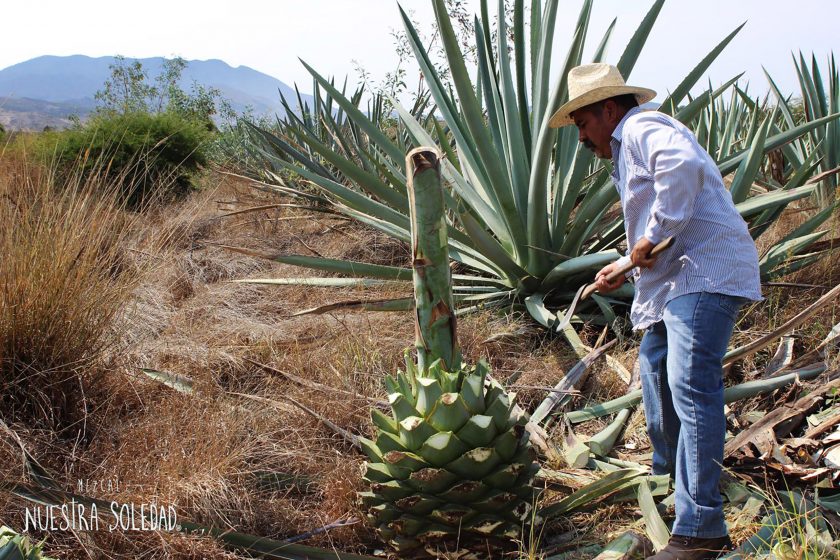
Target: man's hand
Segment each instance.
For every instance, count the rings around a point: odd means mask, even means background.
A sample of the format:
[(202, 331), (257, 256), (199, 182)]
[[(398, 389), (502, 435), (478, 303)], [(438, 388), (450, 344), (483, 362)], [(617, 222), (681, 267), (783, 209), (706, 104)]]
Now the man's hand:
[(625, 278), (623, 274), (618, 276), (612, 283), (608, 282), (607, 277), (610, 274), (616, 269), (616, 263), (614, 262), (602, 268), (597, 274), (595, 280), (596, 289), (598, 293), (603, 294), (611, 292), (617, 289), (625, 282)]
[(636, 243), (632, 249), (630, 256), (632, 262), (634, 266), (642, 268), (649, 268), (653, 267), (658, 257), (649, 257), (649, 254), (656, 245), (644, 237), (641, 237)]

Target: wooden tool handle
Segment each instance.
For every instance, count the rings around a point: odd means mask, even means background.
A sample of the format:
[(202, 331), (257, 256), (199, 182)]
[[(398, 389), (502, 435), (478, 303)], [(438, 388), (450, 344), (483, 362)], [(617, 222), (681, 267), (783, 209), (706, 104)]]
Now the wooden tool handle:
[[(611, 283), (628, 272), (633, 269), (635, 265), (631, 261), (615, 270), (606, 277), (607, 281)], [(674, 241), (674, 237), (668, 237), (655, 246), (651, 250), (649, 254), (650, 257), (655, 257), (670, 247)], [(587, 299), (592, 293), (596, 291), (596, 285), (593, 283), (587, 286), (580, 299)]]

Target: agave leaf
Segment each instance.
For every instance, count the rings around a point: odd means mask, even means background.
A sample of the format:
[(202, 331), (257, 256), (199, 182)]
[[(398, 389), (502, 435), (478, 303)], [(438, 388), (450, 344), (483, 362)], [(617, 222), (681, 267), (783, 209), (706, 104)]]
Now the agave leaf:
[(582, 507), (590, 506), (631, 483), (637, 482), (637, 478), (644, 476), (644, 471), (635, 469), (621, 469), (610, 473), (597, 481), (583, 487), (556, 503), (542, 508), (539, 512), (540, 517), (546, 520), (557, 515), (566, 515)]
[(670, 115), (674, 115), (678, 106), (683, 99), (695, 85), (722, 51), (742, 28), (746, 23), (746, 21), (736, 28), (707, 54), (671, 93), (663, 102), (659, 110)]
[(755, 176), (764, 157), (764, 147), (771, 119), (768, 117), (761, 126), (752, 143), (747, 155), (739, 165), (735, 175), (730, 186), (730, 192), (735, 204), (740, 203), (747, 199), (750, 193), (750, 189), (755, 179)]
[(147, 376), (179, 392), (186, 394), (194, 394), (194, 381), (188, 377), (147, 368), (141, 368), (141, 371)]
[(592, 59), (593, 63), (599, 63), (604, 61), (611, 36), (617, 22), (617, 18), (614, 18), (609, 25), (596, 49)]
[[(682, 123), (687, 124), (694, 120), (698, 114), (726, 90), (734, 84), (744, 73), (740, 73), (713, 91), (707, 91), (700, 95), (678, 110), (673, 116)], [(731, 110), (730, 114), (735, 115), (737, 111)]]
[[(361, 276), (368, 278), (391, 280), (411, 280), (412, 269), (390, 266), (372, 264), (354, 261), (321, 257), (313, 257), (302, 255), (267, 255), (263, 257), (276, 262), (331, 272)], [(249, 254), (245, 250), (233, 247), (224, 247), (231, 250)]]
[(390, 206), (403, 212), (407, 211), (407, 202), (404, 191), (404, 184), (401, 188), (393, 188), (382, 181), (379, 176), (359, 166), (352, 161), (340, 155), (330, 148), (309, 133), (306, 141), (307, 145), (338, 169), (345, 176), (356, 184), (360, 185), (363, 189), (386, 203)]
[[(501, 53), (498, 59), (498, 79), (504, 117), (507, 149), (506, 151), (512, 194), (520, 212), (528, 211), (526, 191), (515, 186), (525, 184), (528, 180), (530, 168), (530, 155), (525, 142), (526, 135), (520, 115), (520, 108), (516, 98), (513, 73), (510, 66), (510, 59), (508, 55), (507, 30), (504, 16), (505, 12), (504, 0), (499, 0), (498, 7), (497, 53)], [(524, 85), (524, 66), (519, 72), (522, 76), (522, 81)]]
[(624, 409), (618, 412), (614, 421), (600, 432), (591, 437), (587, 443), (588, 446), (596, 456), (603, 457), (608, 456), (630, 416), (630, 409)]
[(562, 322), (565, 323), (562, 332), (572, 346), (578, 356), (583, 357), (587, 355), (589, 351), (569, 323), (565, 321), (565, 317), (558, 310), (557, 314), (551, 312), (545, 307), (543, 294), (538, 293), (530, 296), (525, 299), (526, 307), (532, 317), (544, 326), (552, 329)]
[(404, 152), (397, 146), (372, 122), (349, 100), (331, 84), (309, 65), (305, 61), (301, 60), (301, 62), (310, 73), (319, 85), (329, 92), (333, 99), (347, 112), (348, 116), (352, 118), (353, 122), (363, 129), (379, 148), (395, 161), (400, 161), (403, 157)]
[[(775, 135), (768, 137), (764, 145), (765, 152), (778, 148), (807, 132), (832, 121), (840, 117), (839, 113), (804, 123)], [(730, 156), (718, 163), (718, 168), (724, 176), (735, 170), (741, 163), (745, 159), (749, 156), (750, 149), (746, 149)]]
[(833, 211), (840, 205), (840, 198), (838, 200), (827, 206), (793, 230), (784, 236), (777, 244), (784, 243), (797, 239), (802, 238), (812, 233), (832, 216)]
[(670, 536), (668, 529), (658, 512), (652, 496), (650, 487), (647, 481), (644, 480), (639, 483), (637, 491), (639, 504), (645, 523), (645, 531), (653, 544), (656, 551), (662, 550), (668, 543)]
[(759, 264), (761, 274), (763, 278), (768, 277), (773, 270), (781, 263), (800, 253), (804, 249), (821, 237), (825, 235), (826, 231), (821, 231), (808, 234), (792, 239), (778, 243), (768, 250), (766, 254), (760, 259)]
[(806, 185), (795, 189), (774, 191), (754, 196), (736, 205), (736, 210), (745, 218), (766, 210), (775, 208), (786, 205), (791, 202), (811, 195), (817, 188), (813, 185)]
[(533, 163), (529, 177), (527, 206), (528, 218), (527, 223), (529, 248), (527, 269), (533, 274), (541, 275), (548, 264), (546, 254), (533, 247), (549, 247), (551, 242), (548, 229), (549, 223), (547, 219), (549, 176), (551, 159), (550, 155), (557, 132), (549, 127), (550, 116), (559, 108), (561, 102), (567, 95), (568, 71), (580, 63), (592, 4), (592, 0), (585, 0), (581, 9), (573, 40), (558, 82), (553, 91), (548, 104), (548, 110), (538, 130), (537, 140), (532, 158)]
[(312, 277), (299, 277), (297, 278), (266, 278), (244, 279), (235, 280), (232, 282), (247, 284), (274, 285), (297, 285), (311, 287), (371, 287), (404, 286), (408, 284), (404, 281), (387, 280), (364, 278), (334, 278)]
[(594, 253), (590, 253), (566, 260), (553, 268), (545, 277), (542, 282), (541, 289), (546, 291), (555, 287), (563, 280), (567, 277), (591, 270), (598, 269), (618, 259), (621, 255), (614, 249)]
[(522, 217), (517, 209), (510, 180), (501, 163), (499, 156), (492, 148), (492, 141), (485, 125), (481, 109), (467, 72), (463, 57), (443, 0), (433, 0), (434, 12), (449, 65), (453, 83), (457, 92), (465, 124), (469, 133), (473, 148), (477, 154), (482, 166), (485, 170), (499, 202), (499, 208), (508, 224), (515, 247), (521, 247), (525, 238)]
[(613, 341), (594, 349), (578, 362), (565, 374), (561, 380), (541, 403), (530, 417), (532, 423), (539, 424), (550, 414), (553, 409), (566, 403), (572, 398), (569, 392), (578, 384), (586, 371), (593, 363), (611, 347), (617, 342), (614, 339)]
[[(532, 96), (531, 129), (535, 132), (539, 131), (548, 113), (547, 109), (550, 93), (551, 60), (555, 25), (559, 0), (547, 0), (541, 17), (539, 7), (539, 2), (532, 4), (532, 36), (531, 40), (532, 58), (531, 76), (532, 80)], [(533, 159), (536, 150), (537, 136), (533, 134), (531, 154)]]
[(618, 68), (625, 80), (629, 77), (654, 24), (664, 3), (664, 0), (657, 0), (650, 9), (632, 37), (616, 66)]

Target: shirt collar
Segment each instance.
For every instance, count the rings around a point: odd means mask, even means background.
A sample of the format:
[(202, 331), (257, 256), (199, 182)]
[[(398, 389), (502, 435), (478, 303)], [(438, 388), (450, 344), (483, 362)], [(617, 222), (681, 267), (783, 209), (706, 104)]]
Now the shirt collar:
[(623, 128), (628, 118), (642, 110), (641, 107), (636, 106), (630, 109), (623, 117), (616, 127), (612, 134), (612, 138), (620, 143), (622, 138), (622, 134)]
[(620, 181), (622, 172), (621, 167), (620, 149), (622, 137), (623, 128), (628, 118), (642, 110), (637, 106), (629, 110), (623, 117), (614, 130), (610, 139), (612, 154), (612, 169), (610, 173), (614, 184), (621, 194)]

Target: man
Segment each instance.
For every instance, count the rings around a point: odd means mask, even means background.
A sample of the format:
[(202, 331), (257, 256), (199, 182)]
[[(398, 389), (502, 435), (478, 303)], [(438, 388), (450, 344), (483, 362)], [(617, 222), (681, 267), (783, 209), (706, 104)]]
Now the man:
[[(714, 558), (731, 546), (723, 516), (719, 485), (725, 433), (722, 362), (739, 308), (745, 301), (761, 299), (757, 250), (744, 221), (737, 212), (714, 162), (684, 125), (663, 113), (641, 110), (638, 106), (657, 95), (650, 89), (627, 86), (616, 67), (602, 63), (574, 67), (569, 74), (569, 100), (551, 117), (550, 126), (577, 125), (580, 141), (601, 159), (612, 159), (612, 179), (621, 197), (629, 254), (599, 271), (595, 279), (599, 293), (614, 291), (626, 280), (622, 277), (611, 283), (605, 277), (624, 261), (634, 263), (635, 295), (631, 310), (633, 329), (645, 331), (638, 353), (648, 433), (653, 447), (653, 473), (674, 476), (676, 515), (669, 544), (652, 558), (656, 560), (689, 560)], [(672, 236), (675, 243), (658, 257), (652, 259), (648, 252), (658, 243)]]

